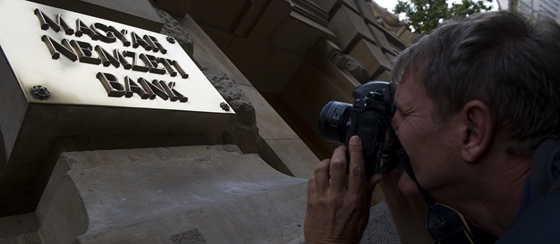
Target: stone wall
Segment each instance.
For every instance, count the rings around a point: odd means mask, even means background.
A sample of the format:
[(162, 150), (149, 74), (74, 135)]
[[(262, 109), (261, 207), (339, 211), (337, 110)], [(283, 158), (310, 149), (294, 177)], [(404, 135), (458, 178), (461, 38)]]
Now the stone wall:
[[(139, 147), (132, 137), (125, 141), (118, 138), (61, 138), (53, 154), (53, 173), (42, 177), (44, 190), (35, 212), (0, 218), (0, 243), (104, 243), (119, 242), (154, 243), (303, 243), (302, 227), (305, 214), (306, 183), (319, 159), (329, 157), (336, 144), (321, 140), (317, 128), (318, 113), (329, 100), (352, 102), (351, 91), (357, 86), (371, 79), (390, 80), (391, 59), (407, 45), (395, 31), (388, 30), (372, 10), (370, 3), (360, 0), (250, 0), (232, 1), (210, 0), (159, 0), (154, 3), (165, 11), (152, 9), (150, 1), (140, 0), (121, 2), (98, 0), (37, 0), (42, 2), (97, 16), (154, 30), (173, 37), (196, 63), (236, 112), (235, 118), (216, 141), (201, 140), (197, 137), (175, 140), (170, 147)], [(387, 212), (372, 217), (372, 225), (386, 223)], [(374, 204), (384, 199), (377, 190), (374, 194)], [(127, 143), (137, 149), (123, 149)], [(386, 237), (394, 241), (394, 232)], [(175, 146), (182, 140), (185, 145)], [(94, 144), (99, 147), (87, 148)]]

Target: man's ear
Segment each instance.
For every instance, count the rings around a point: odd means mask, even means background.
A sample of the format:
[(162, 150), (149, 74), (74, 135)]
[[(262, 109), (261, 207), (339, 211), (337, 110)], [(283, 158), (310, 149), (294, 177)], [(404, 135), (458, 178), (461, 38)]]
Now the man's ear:
[(464, 127), (462, 127), (461, 136), (461, 144), (462, 158), (469, 163), (474, 163), (478, 162), (479, 157), (487, 151), (491, 142), (493, 134), (493, 119), (489, 108), (485, 103), (475, 100), (467, 103), (463, 108), (461, 112), (461, 117)]

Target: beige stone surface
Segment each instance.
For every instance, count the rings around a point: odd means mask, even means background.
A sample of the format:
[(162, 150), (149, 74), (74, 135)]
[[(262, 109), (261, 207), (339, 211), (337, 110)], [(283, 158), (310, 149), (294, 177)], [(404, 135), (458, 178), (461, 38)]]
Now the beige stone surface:
[(246, 38), (251, 32), (256, 23), (261, 20), (261, 15), (263, 14), (263, 10), (267, 7), (270, 2), (269, 0), (255, 0), (250, 2), (250, 6), (244, 14), (236, 25), (232, 26), (232, 31), (236, 36)]
[(305, 196), (306, 184), (299, 184), (266, 194), (244, 197), (225, 203), (210, 204), (199, 209), (131, 225), (100, 233), (83, 235), (78, 238), (82, 244), (96, 243), (167, 243), (171, 244), (184, 243), (283, 243), (303, 244), (303, 222), (305, 215)]
[(215, 0), (203, 0), (201, 1), (195, 1), (191, 4), (188, 13), (201, 25), (210, 26), (220, 30), (231, 30), (233, 23), (235, 23), (240, 14), (242, 14), (246, 5), (252, 1), (246, 0), (231, 1)]
[(362, 17), (356, 13), (345, 6), (341, 6), (338, 11), (334, 14), (329, 22), (328, 27), (338, 38), (339, 45), (344, 54), (355, 45), (360, 39), (364, 38), (374, 42), (374, 40), (365, 23)]
[(289, 1), (281, 0), (271, 0), (266, 6), (259, 18), (257, 22), (255, 23), (247, 37), (247, 39), (250, 39), (255, 42), (259, 43), (268, 42), (271, 34), (275, 31), (276, 27), (281, 24), (289, 18), (290, 14), (293, 10), (291, 5)]
[(371, 4), (364, 0), (355, 0), (355, 2), (360, 14), (364, 19), (367, 23), (377, 23), (377, 18), (373, 12)]
[(337, 0), (347, 7), (356, 13), (359, 13), (359, 9), (357, 5), (354, 0)]
[(370, 76), (367, 71), (364, 65), (360, 62), (351, 56), (349, 55), (342, 55), (349, 60), (345, 66), (344, 65), (344, 70), (348, 71), (355, 79), (361, 83), (363, 83), (367, 82), (370, 78)]
[[(382, 37), (376, 32), (378, 31), (382, 33), (390, 44), (391, 46), (387, 46), (383, 43), (381, 43), (387, 50), (391, 52), (395, 55), (396, 55), (402, 50), (406, 48), (408, 44), (403, 41), (405, 40), (402, 40), (393, 32), (387, 29), (382, 25), (373, 23), (368, 23), (368, 27), (372, 32), (375, 36)], [(396, 27), (400, 30), (404, 30), (405, 27), (401, 26)], [(380, 41), (383, 42), (385, 41)]]
[(286, 166), (295, 177), (307, 179), (313, 176), (314, 168), (320, 161), (309, 149), (301, 139), (297, 138), (298, 139), (277, 139), (265, 140), (268, 144), (278, 155), (283, 162), (285, 162)]
[(398, 37), (404, 42), (409, 45), (412, 44), (414, 40), (415, 40), (418, 35), (417, 33), (414, 33), (407, 29), (406, 29), (401, 32)]
[[(2, 169), (0, 180), (0, 188), (3, 195), (8, 196), (13, 195), (23, 197), (20, 203), (16, 202), (17, 198), (3, 198), (3, 200), (15, 201), (14, 207), (18, 208), (32, 203), (25, 194), (11, 192), (16, 191), (24, 193), (29, 191), (33, 192), (35, 187), (35, 180), (45, 174), (50, 174), (46, 169), (50, 168), (48, 159), (54, 149), (58, 138), (68, 136), (75, 138), (83, 143), (70, 146), (90, 147), (86, 149), (111, 148), (126, 148), (137, 147), (185, 145), (189, 141), (187, 137), (206, 131), (208, 134), (199, 134), (200, 143), (208, 144), (217, 143), (223, 131), (220, 127), (225, 129), (231, 117), (224, 117), (211, 113), (199, 113), (193, 114), (162, 110), (155, 110), (147, 111), (139, 109), (110, 108), (91, 106), (67, 106), (33, 105), (27, 109), (26, 118), (18, 135), (18, 143), (14, 147), (8, 166)], [(21, 210), (27, 212), (31, 211), (35, 207), (31, 205), (31, 209)], [(42, 191), (41, 187), (34, 190)], [(1, 210), (6, 212), (6, 207)]]
[(372, 34), (376, 41), (377, 45), (381, 48), (386, 52), (388, 51), (393, 52), (394, 52), (394, 49), (389, 42), (386, 37), (386, 36), (379, 28), (372, 24), (368, 24), (368, 28)]
[[(237, 69), (242, 72), (246, 79), (250, 79), (254, 74), (257, 69), (260, 65), (262, 61), (271, 49), (271, 48), (261, 43), (255, 41), (251, 39), (239, 38), (235, 38), (225, 53), (231, 62), (236, 64)], [(253, 86), (252, 82), (247, 81), (247, 85)]]
[(338, 4), (338, 0), (309, 0), (316, 4), (328, 13)]
[(396, 60), (396, 56), (390, 53), (385, 52), (384, 54), (391, 65), (391, 66), (393, 65), (395, 60)]
[(304, 16), (313, 22), (313, 25), (317, 25), (326, 26), (328, 22), (329, 17), (328, 12), (313, 2), (309, 0), (296, 0), (292, 1), (291, 0), (294, 11)]
[(308, 56), (308, 60), (319, 70), (332, 81), (333, 85), (337, 87), (342, 93), (346, 94), (345, 101), (351, 101), (352, 93), (355, 87), (361, 84), (356, 80), (346, 71), (340, 67), (336, 66), (336, 64), (331, 62), (325, 58), (323, 53), (322, 48), (319, 43), (316, 47), (309, 50)]
[(392, 81), (392, 77), (390, 73), (391, 72), (385, 71), (383, 71), (383, 72), (375, 77), (374, 80), (388, 81)]
[(205, 33), (211, 38), (214, 43), (215, 44), (219, 47), (221, 51), (225, 53), (228, 49), (234, 40), (235, 36), (231, 33), (217, 30), (210, 27), (204, 26), (200, 26)]
[(268, 42), (271, 47), (285, 51), (299, 56), (303, 56), (311, 46), (315, 45), (322, 37), (335, 41), (337, 37), (325, 25), (318, 23), (295, 11), (290, 13), (289, 18), (276, 28), (274, 32), (270, 37)]
[(213, 42), (193, 19), (188, 15), (181, 17), (175, 17), (181, 26), (191, 37), (194, 43), (194, 58), (200, 66), (210, 68), (224, 72), (228, 74), (228, 76), (233, 77), (239, 85), (249, 85), (251, 84), (245, 77), (219, 48)]
[(245, 96), (244, 91), (240, 89), (232, 78), (228, 77), (225, 73), (207, 68), (203, 68), (202, 70), (205, 75), (224, 98), (232, 109), (237, 112), (222, 134), (223, 144), (235, 144), (245, 153), (252, 153), (256, 152), (256, 146), (258, 134), (258, 130), (256, 122), (256, 117), (255, 110), (249, 99)]
[(5, 150), (4, 137), (2, 133), (1, 124), (0, 126), (0, 165), (5, 165), (6, 163), (7, 158), (6, 155)]
[[(3, 150), (6, 157), (5, 159), (9, 158), (11, 154), (17, 138), (18, 133), (21, 127), (29, 103), (24, 94), (5, 56), (0, 46), (0, 74), (2, 74), (2, 82), (0, 82), (0, 91), (3, 91), (3, 95), (0, 98), (0, 113), (4, 116), (0, 116), (0, 127), (2, 128), (3, 144)], [(1, 166), (6, 167), (6, 164)]]
[(359, 13), (359, 10), (354, 0), (310, 0), (313, 2), (323, 9), (331, 15), (335, 13), (341, 6), (345, 6), (351, 10), (356, 13)]
[[(319, 142), (324, 149), (326, 155), (330, 155), (337, 144), (328, 142), (321, 139), (317, 126), (321, 109), (331, 100), (353, 103), (353, 98), (351, 98), (351, 93), (343, 92), (326, 76), (311, 63), (306, 61), (302, 65), (291, 80), (286, 86), (281, 95), (287, 105), (291, 108), (293, 113), (300, 117), (304, 123), (304, 129), (313, 133), (315, 137), (320, 139)], [(306, 81), (305, 83), (299, 82), (303, 80)]]
[[(29, 104), (13, 72), (0, 46), (0, 73), (2, 76), (0, 84), (0, 114), (0, 126), (2, 130), (0, 134), (2, 136), (0, 154), (0, 179), (4, 179), (0, 184), (0, 216), (5, 216), (30, 212), (34, 209), (38, 200), (31, 192), (31, 186), (25, 186), (29, 179), (30, 172), (24, 172), (21, 178), (17, 175), (9, 172), (17, 172), (18, 165), (13, 163), (9, 165), (9, 160), (13, 155), (17, 155), (16, 141), (28, 108)], [(38, 168), (31, 167), (32, 171)], [(5, 180), (7, 178), (11, 179)]]
[(259, 134), (264, 140), (273, 139), (295, 139), (299, 137), (297, 135), (290, 127), (270, 105), (265, 99), (254, 87), (248, 86), (240, 86), (240, 87), (251, 101), (255, 109), (257, 116), (257, 126), (259, 129)]
[[(237, 147), (229, 145), (217, 146), (201, 146), (77, 152), (64, 153), (59, 160), (37, 212), (41, 226), (39, 232), (45, 243), (73, 243), (77, 236), (80, 243), (183, 243), (178, 241), (194, 238), (202, 239), (209, 243), (261, 243), (265, 242), (280, 243), (293, 243), (301, 239), (305, 205), (306, 180), (287, 176), (271, 168), (255, 154), (241, 154)], [(62, 196), (71, 198), (66, 201), (62, 201)]]
[[(24, 214), (16, 215), (0, 218), (0, 241), (4, 238), (15, 237), (28, 234), (36, 233), (39, 227), (37, 219), (34, 213), (28, 213)], [(4, 242), (0, 242), (1, 243), (6, 243)]]
[(66, 173), (72, 168), (72, 164), (76, 161), (65, 161), (63, 162), (58, 162), (53, 172), (36, 210), (36, 213), (40, 226), (38, 233), (44, 243), (74, 243), (76, 237), (87, 230), (89, 219), (85, 205), (80, 191), (71, 177)]
[(172, 37), (180, 44), (183, 49), (192, 59), (194, 50), (193, 49), (193, 42), (190, 36), (169, 13), (163, 10), (157, 9), (157, 12), (161, 19), (165, 23), (160, 33)]
[(186, 15), (190, 7), (194, 0), (158, 0), (157, 3), (158, 8), (159, 8), (168, 12), (174, 14), (182, 16)]
[(105, 8), (114, 10), (130, 15), (139, 17), (155, 22), (161, 22), (158, 15), (155, 11), (152, 5), (149, 0), (129, 0), (125, 1), (103, 0), (79, 0), (85, 2)]
[[(234, 78), (237, 83), (254, 106), (256, 113), (257, 125), (261, 139), (258, 153), (268, 163), (280, 172), (290, 175), (295, 175), (288, 169), (290, 164), (317, 160), (307, 160), (313, 153), (301, 141), (298, 136), (271, 106), (255, 87), (245, 77), (239, 70), (246, 70), (242, 73), (249, 73), (262, 64), (265, 69), (253, 75), (258, 79), (264, 80), (263, 86), (275, 87), (274, 82), (278, 82), (283, 79), (287, 79), (298, 68), (303, 59), (289, 53), (271, 49), (255, 42), (259, 35), (268, 32), (264, 30), (258, 30), (263, 23), (273, 24), (277, 23), (281, 18), (282, 9), (275, 12), (268, 9), (275, 6), (285, 7), (285, 3), (274, 1), (267, 8), (262, 18), (253, 29), (251, 39), (236, 38), (229, 47), (227, 52), (229, 57), (233, 59), (245, 60), (245, 63), (241, 63), (236, 67), (219, 49), (195, 22), (188, 15), (183, 18), (176, 18), (179, 22), (192, 37), (195, 45), (194, 57), (202, 67), (207, 67), (224, 72), (230, 77)], [(287, 139), (300, 140), (301, 149), (297, 153), (292, 151), (291, 160), (284, 162), (280, 154), (289, 151), (289, 147), (284, 148), (280, 145), (268, 145), (269, 141), (278, 139)], [(279, 83), (274, 90), (280, 91), (285, 84)], [(295, 158), (299, 158), (296, 163), (293, 159)], [(254, 51), (249, 53), (247, 49)]]
[(101, 0), (32, 0), (35, 2), (84, 14), (110, 20), (129, 25), (157, 32), (161, 30), (163, 24), (151, 4), (149, 0), (133, 0), (123, 1)]
[(29, 234), (24, 234), (17, 236), (14, 237), (0, 238), (0, 243), (7, 244), (41, 244), (43, 243), (37, 233), (27, 233)]
[(293, 174), (275, 151), (275, 150), (279, 150), (276, 148), (272, 148), (268, 142), (270, 140), (264, 140), (259, 136), (258, 140), (257, 141), (257, 151), (259, 156), (270, 166), (279, 172), (289, 176), (293, 176), (295, 174)]
[(276, 49), (270, 49), (259, 63), (257, 68), (249, 79), (250, 79), (254, 87), (258, 89), (261, 92), (268, 92), (277, 94), (280, 93), (286, 84), (296, 71), (304, 60), (304, 58), (293, 54)]
[(321, 54), (328, 59), (332, 59), (334, 56), (339, 55), (341, 54), (341, 50), (339, 46), (335, 43), (324, 38), (323, 38), (319, 40), (319, 42), (315, 45), (315, 49)]
[(380, 74), (391, 69), (391, 65), (384, 54), (380, 48), (369, 42), (363, 39), (359, 41), (349, 53), (349, 55), (362, 64), (364, 68), (365, 68), (370, 79), (375, 79)]

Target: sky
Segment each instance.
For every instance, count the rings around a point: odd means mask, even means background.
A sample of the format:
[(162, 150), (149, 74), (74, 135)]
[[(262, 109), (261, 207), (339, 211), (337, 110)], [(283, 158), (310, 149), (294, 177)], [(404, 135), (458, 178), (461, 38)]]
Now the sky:
[[(399, 0), (374, 0), (376, 3), (391, 12), (392, 12), (398, 1)], [(493, 6), (493, 10), (497, 10), (498, 8), (497, 0), (494, 0), (493, 2), (494, 8)], [(459, 0), (448, 0), (448, 2), (462, 2)]]
[(384, 8), (385, 8), (391, 12), (393, 12), (393, 10), (396, 5), (398, 1), (399, 0), (374, 0), (377, 4)]

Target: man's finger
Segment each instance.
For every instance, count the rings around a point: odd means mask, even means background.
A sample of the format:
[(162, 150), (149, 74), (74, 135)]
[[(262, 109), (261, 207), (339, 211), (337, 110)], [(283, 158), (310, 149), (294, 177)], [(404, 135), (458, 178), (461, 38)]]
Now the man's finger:
[(357, 191), (361, 191), (364, 184), (365, 178), (365, 165), (363, 157), (363, 149), (361, 139), (357, 136), (352, 136), (350, 140), (349, 147), (350, 158), (349, 179), (349, 187), (348, 185), (350, 191), (356, 190)]
[(308, 184), (307, 193), (308, 199), (309, 201), (309, 196), (312, 196), (315, 192), (316, 191), (315, 180), (314, 176), (313, 176), (308, 180)]
[(340, 145), (334, 152), (330, 162), (330, 174), (331, 180), (330, 184), (333, 191), (338, 192), (342, 189), (346, 187), (346, 167), (347, 163), (346, 156), (346, 147)]
[(316, 166), (314, 173), (315, 186), (315, 190), (320, 193), (325, 192), (329, 187), (329, 167), (330, 161), (331, 160), (327, 159), (322, 161)]

